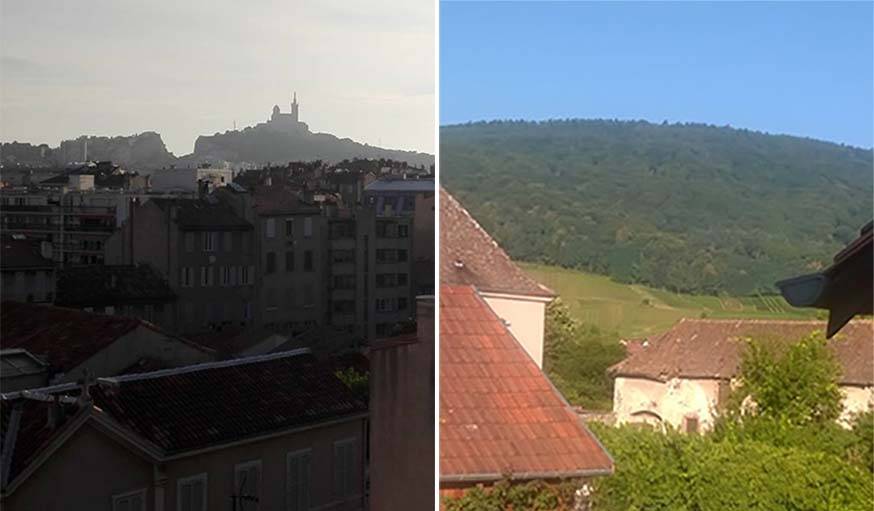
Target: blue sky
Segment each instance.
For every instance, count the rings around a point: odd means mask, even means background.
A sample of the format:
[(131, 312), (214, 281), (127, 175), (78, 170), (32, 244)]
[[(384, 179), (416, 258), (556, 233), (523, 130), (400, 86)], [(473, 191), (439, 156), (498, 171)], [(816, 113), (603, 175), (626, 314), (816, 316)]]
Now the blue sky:
[(874, 144), (874, 8), (872, 3), (548, 3), (475, 3), (443, 1), (440, 8), (440, 124), (492, 119), (602, 118), (643, 119), (655, 122), (699, 122), (810, 137), (869, 148)]

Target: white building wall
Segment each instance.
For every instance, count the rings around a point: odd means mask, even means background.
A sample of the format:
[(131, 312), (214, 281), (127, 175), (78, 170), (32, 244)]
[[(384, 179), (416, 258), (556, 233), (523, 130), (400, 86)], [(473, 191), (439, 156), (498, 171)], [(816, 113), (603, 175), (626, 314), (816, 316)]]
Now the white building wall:
[(539, 367), (542, 368), (543, 362), (543, 354), (545, 319), (545, 308), (550, 299), (546, 298), (480, 292), (480, 294), (493, 311), (508, 324), (508, 328)]
[(868, 411), (874, 409), (874, 386), (858, 387), (860, 386), (841, 386), (841, 390), (844, 395), (843, 404), (843, 410), (839, 420), (841, 424), (847, 426), (851, 424), (855, 414)]
[[(684, 379), (676, 378), (663, 382), (642, 378), (617, 377), (614, 381), (614, 392), (613, 409), (617, 424), (643, 422), (653, 424), (659, 422), (680, 429), (684, 429), (684, 418), (689, 417), (698, 417), (700, 431), (707, 431), (713, 427), (719, 405), (720, 380), (710, 379)], [(874, 408), (874, 387), (840, 386), (844, 395), (842, 416), (838, 420), (844, 425), (848, 425), (854, 414)]]
[(684, 428), (684, 419), (691, 416), (699, 420), (699, 429), (703, 431), (712, 428), (718, 403), (720, 381), (705, 379), (674, 379), (664, 382), (641, 378), (616, 377), (614, 384), (614, 413), (618, 424), (644, 422), (653, 423), (656, 416), (665, 424), (680, 429)]

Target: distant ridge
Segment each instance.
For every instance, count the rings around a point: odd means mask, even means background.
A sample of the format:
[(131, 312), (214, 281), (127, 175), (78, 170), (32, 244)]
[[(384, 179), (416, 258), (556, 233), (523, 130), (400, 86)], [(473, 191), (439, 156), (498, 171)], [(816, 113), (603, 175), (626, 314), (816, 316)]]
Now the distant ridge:
[(818, 140), (700, 124), (652, 124), (647, 121), (573, 120), (550, 121), (494, 121), (445, 126), (440, 129), (441, 181), (515, 259), (559, 265), (609, 275), (622, 282), (639, 283), (686, 293), (746, 295), (772, 291), (775, 280), (824, 267), (872, 216), (872, 151)]
[(129, 136), (81, 136), (73, 140), (64, 140), (58, 148), (17, 142), (0, 144), (0, 162), (8, 166), (62, 166), (72, 162), (88, 160), (111, 160), (120, 165), (136, 170), (148, 170), (175, 166), (195, 166), (203, 163), (239, 165), (243, 164), (256, 165), (320, 159), (331, 163), (353, 158), (388, 159), (406, 162), (411, 165), (428, 167), (434, 164), (434, 155), (420, 152), (386, 149), (356, 142), (348, 138), (341, 138), (325, 133), (312, 133), (306, 124), (298, 120), (296, 100), (291, 114), (282, 114), (276, 105), (270, 119), (253, 127), (197, 137), (193, 154), (177, 157), (167, 150), (159, 134), (153, 131)]

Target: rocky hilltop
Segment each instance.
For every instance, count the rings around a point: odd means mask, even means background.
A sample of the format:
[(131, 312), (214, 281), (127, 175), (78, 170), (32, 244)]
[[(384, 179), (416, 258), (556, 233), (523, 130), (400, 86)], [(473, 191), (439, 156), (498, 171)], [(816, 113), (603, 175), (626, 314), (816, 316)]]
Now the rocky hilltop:
[(171, 166), (194, 166), (202, 163), (240, 165), (259, 165), (292, 161), (323, 160), (333, 162), (356, 158), (387, 159), (406, 162), (411, 165), (428, 167), (434, 164), (435, 158), (430, 154), (411, 151), (385, 149), (324, 133), (312, 133), (305, 123), (298, 120), (298, 106), (295, 98), (291, 113), (282, 113), (276, 105), (270, 119), (253, 127), (197, 137), (193, 154), (177, 157), (167, 150), (159, 134), (155, 132), (146, 132), (135, 135), (109, 137), (83, 136), (62, 142), (58, 148), (51, 148), (44, 144), (38, 146), (17, 142), (0, 144), (0, 162), (6, 166), (63, 166), (71, 162), (90, 160), (110, 160), (124, 167), (136, 170), (150, 170)]
[(287, 130), (275, 129), (266, 122), (257, 126), (210, 136), (201, 136), (197, 138), (193, 155), (184, 157), (202, 161), (222, 161), (258, 164), (313, 160), (340, 161), (345, 159), (362, 158), (381, 158), (407, 162), (412, 165), (431, 166), (434, 162), (434, 155), (410, 151), (390, 150), (359, 143), (347, 138), (341, 139), (333, 135), (320, 133), (312, 133), (307, 129)]

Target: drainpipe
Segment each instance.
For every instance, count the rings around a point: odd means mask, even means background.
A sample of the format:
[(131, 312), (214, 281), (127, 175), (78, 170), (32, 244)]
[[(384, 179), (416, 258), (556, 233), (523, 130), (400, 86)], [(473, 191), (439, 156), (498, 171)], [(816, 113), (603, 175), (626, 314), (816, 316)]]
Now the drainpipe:
[(166, 475), (162, 467), (157, 464), (153, 464), (153, 481), (154, 503), (154, 511), (164, 511), (165, 507), (165, 489), (167, 481)]

